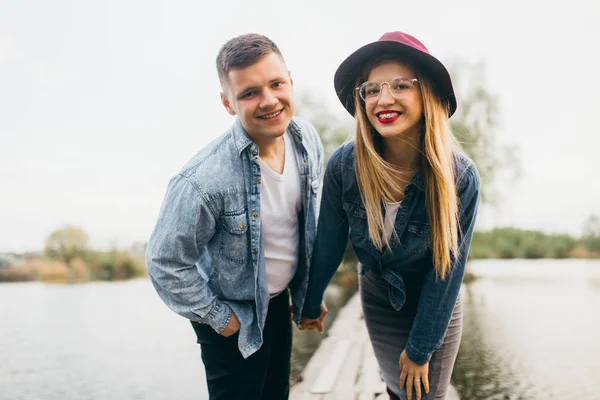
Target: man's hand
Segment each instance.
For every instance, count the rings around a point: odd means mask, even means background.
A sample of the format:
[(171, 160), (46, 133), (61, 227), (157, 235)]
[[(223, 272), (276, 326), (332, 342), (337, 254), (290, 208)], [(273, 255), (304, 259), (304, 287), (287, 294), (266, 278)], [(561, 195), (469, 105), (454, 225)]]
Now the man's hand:
[(322, 302), (321, 307), (321, 313), (319, 317), (315, 319), (310, 319), (302, 317), (299, 325), (299, 329), (302, 330), (307, 329), (312, 330), (317, 329), (321, 334), (325, 332), (324, 331), (323, 321), (325, 317), (328, 312), (328, 310), (324, 302)]
[(226, 337), (232, 336), (240, 330), (240, 323), (235, 313), (232, 310), (231, 318), (228, 324), (225, 329), (219, 334), (223, 336)]

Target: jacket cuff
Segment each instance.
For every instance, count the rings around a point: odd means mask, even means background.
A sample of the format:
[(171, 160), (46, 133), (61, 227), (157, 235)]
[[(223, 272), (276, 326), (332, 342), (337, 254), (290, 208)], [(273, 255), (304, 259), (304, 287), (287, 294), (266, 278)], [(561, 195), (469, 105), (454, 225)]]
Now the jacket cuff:
[(416, 363), (421, 365), (429, 362), (432, 356), (433, 352), (429, 353), (425, 353), (418, 350), (409, 342), (407, 342), (405, 350), (407, 355), (410, 360)]
[(207, 315), (202, 322), (211, 326), (215, 332), (220, 334), (227, 326), (231, 320), (232, 314), (232, 309), (225, 303), (219, 300), (216, 300), (215, 303)]
[(315, 319), (319, 317), (321, 313), (321, 309), (320, 304), (318, 307), (312, 308), (303, 308), (302, 313), (302, 317), (310, 319)]

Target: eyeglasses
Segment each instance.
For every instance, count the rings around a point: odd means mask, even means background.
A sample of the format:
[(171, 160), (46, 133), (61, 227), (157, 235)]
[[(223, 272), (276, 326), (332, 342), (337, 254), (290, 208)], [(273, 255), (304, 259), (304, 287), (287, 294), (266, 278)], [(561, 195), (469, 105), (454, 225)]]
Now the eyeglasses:
[(384, 82), (380, 83), (368, 81), (363, 83), (358, 87), (355, 90), (359, 92), (360, 97), (366, 102), (374, 101), (378, 99), (381, 93), (384, 84), (387, 84), (390, 92), (393, 97), (397, 99), (402, 97), (419, 81), (415, 78), (411, 79), (401, 76), (394, 78), (388, 82)]

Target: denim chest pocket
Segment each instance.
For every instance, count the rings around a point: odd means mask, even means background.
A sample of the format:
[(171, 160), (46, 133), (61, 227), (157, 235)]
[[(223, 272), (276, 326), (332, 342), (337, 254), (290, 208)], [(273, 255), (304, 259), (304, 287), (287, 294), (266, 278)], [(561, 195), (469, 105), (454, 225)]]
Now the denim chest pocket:
[(431, 233), (429, 224), (421, 222), (414, 222), (410, 221), (407, 225), (402, 246), (407, 253), (412, 254), (425, 254), (431, 247)]
[(220, 217), (222, 225), (221, 230), (220, 254), (226, 259), (230, 261), (242, 264), (246, 261), (248, 252), (248, 220), (246, 212), (244, 211), (232, 213), (226, 213)]
[(345, 201), (343, 207), (348, 217), (348, 223), (350, 231), (349, 233), (351, 241), (354, 245), (358, 245), (360, 246), (365, 245), (370, 241), (369, 237), (367, 215), (366, 209), (360, 204), (358, 204), (353, 202)]

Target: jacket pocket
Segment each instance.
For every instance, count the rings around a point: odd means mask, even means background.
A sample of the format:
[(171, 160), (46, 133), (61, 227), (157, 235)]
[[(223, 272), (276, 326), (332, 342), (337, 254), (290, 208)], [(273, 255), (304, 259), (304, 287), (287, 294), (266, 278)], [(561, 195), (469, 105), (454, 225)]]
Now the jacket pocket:
[(221, 217), (221, 221), (222, 225), (221, 230), (221, 237), (220, 252), (221, 256), (230, 261), (242, 264), (246, 262), (248, 253), (248, 220), (246, 212), (244, 211), (238, 214), (226, 214)]
[(430, 226), (426, 223), (413, 221), (408, 223), (407, 226), (403, 246), (406, 252), (412, 254), (425, 254), (431, 247), (431, 237)]
[(367, 213), (363, 205), (350, 201), (344, 201), (343, 207), (348, 217), (349, 232), (349, 236), (353, 247), (369, 248), (371, 241), (369, 235)]

